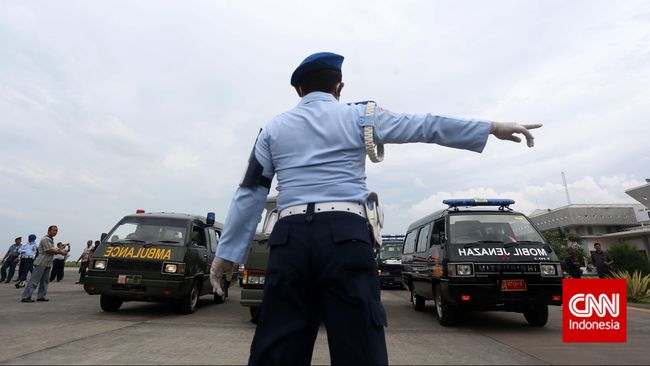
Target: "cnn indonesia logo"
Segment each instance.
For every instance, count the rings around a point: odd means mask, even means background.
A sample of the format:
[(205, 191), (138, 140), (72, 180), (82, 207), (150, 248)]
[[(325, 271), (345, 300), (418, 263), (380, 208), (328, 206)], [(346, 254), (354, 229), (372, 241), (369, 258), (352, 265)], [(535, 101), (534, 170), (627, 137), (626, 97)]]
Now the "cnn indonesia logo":
[(563, 304), (563, 342), (626, 342), (626, 283), (624, 279), (563, 279), (563, 298), (569, 300)]

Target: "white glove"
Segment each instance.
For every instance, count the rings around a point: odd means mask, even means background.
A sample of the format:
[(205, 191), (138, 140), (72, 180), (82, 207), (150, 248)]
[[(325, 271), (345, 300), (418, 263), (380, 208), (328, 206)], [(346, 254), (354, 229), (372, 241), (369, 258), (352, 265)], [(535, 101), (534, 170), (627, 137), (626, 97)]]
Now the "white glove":
[(224, 291), (221, 287), (221, 279), (224, 273), (231, 273), (233, 268), (233, 262), (219, 258), (220, 257), (215, 257), (211, 265), (210, 270), (210, 281), (213, 288), (213, 292), (220, 296), (223, 296)]
[(518, 143), (521, 142), (521, 138), (513, 134), (523, 134), (526, 138), (528, 148), (534, 146), (534, 138), (529, 130), (539, 128), (543, 126), (542, 124), (530, 124), (522, 125), (515, 123), (510, 123), (492, 122), (490, 132), (492, 134), (499, 139), (504, 140), (508, 140), (513, 141)]

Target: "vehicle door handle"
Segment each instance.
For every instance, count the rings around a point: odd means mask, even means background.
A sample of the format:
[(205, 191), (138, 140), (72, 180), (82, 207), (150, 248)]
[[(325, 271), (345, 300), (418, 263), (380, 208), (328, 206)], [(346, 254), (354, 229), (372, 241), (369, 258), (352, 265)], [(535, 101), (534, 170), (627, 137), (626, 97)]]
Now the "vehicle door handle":
[(206, 259), (208, 258), (208, 255), (206, 254), (202, 256)]

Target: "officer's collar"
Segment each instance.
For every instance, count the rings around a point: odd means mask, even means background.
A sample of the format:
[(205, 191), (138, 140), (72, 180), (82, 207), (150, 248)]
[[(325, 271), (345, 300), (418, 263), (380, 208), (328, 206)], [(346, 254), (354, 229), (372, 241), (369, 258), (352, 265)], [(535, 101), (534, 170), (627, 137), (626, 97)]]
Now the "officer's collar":
[(315, 101), (330, 101), (337, 102), (336, 98), (331, 94), (330, 93), (320, 92), (316, 91), (318, 92), (312, 92), (303, 97), (302, 98), (299, 104), (301, 105), (309, 103)]

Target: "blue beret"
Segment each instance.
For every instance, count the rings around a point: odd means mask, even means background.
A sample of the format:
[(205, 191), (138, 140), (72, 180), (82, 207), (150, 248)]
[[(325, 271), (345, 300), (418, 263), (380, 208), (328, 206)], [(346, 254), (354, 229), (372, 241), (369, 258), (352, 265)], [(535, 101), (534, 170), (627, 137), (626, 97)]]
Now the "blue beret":
[(300, 65), (296, 68), (291, 77), (290, 84), (296, 88), (299, 84), (301, 78), (306, 74), (313, 71), (325, 69), (333, 69), (341, 71), (341, 67), (344, 59), (344, 57), (340, 55), (328, 52), (320, 52), (311, 55), (304, 59)]
[(36, 240), (37, 236), (34, 234), (30, 234), (28, 238), (29, 241), (33, 241)]

